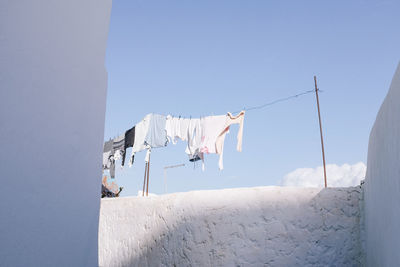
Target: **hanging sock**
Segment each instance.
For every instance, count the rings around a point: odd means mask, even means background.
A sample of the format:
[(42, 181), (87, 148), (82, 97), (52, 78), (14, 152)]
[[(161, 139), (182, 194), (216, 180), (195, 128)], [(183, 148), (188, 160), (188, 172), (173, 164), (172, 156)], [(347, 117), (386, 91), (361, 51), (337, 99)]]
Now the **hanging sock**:
[(131, 158), (130, 156), (129, 167), (132, 167), (133, 163), (134, 163), (135, 153), (132, 153)]

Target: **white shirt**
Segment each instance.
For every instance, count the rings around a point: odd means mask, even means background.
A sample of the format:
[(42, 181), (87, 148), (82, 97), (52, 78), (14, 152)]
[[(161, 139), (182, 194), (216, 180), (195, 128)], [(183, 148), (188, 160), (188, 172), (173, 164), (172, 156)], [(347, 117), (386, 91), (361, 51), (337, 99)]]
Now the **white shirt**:
[(187, 133), (187, 140), (188, 146), (187, 144), (186, 152), (187, 154), (192, 156), (198, 154), (200, 151), (202, 136), (202, 127), (201, 120), (199, 119), (189, 119), (189, 123)]
[(174, 144), (178, 143), (177, 142), (177, 139), (180, 135), (180, 126), (179, 119), (175, 117), (168, 115), (166, 119), (166, 131), (168, 140)]
[(226, 120), (226, 115), (222, 115), (218, 116), (209, 116), (204, 118), (203, 125), (203, 134), (201, 146), (201, 152), (206, 153), (217, 153), (216, 150), (216, 144), (217, 138), (223, 131), (225, 126)]

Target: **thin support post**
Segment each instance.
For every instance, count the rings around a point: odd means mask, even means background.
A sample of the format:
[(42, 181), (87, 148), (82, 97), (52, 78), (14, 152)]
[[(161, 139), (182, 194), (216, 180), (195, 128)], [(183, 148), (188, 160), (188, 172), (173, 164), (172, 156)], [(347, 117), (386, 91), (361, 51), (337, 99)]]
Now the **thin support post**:
[(164, 189), (166, 195), (167, 192), (167, 169), (176, 168), (185, 166), (185, 164), (178, 164), (180, 165), (165, 166), (164, 169)]
[(146, 181), (147, 172), (148, 162), (147, 163), (146, 161), (145, 166), (144, 180), (142, 192), (142, 196), (144, 196)]
[(151, 154), (149, 154), (149, 158), (147, 166), (147, 185), (146, 192), (146, 196), (148, 196), (149, 184), (149, 178), (150, 162), (150, 158)]
[(327, 188), (327, 182), (326, 167), (325, 154), (324, 147), (323, 134), (322, 129), (322, 125), (320, 111), (319, 99), (318, 92), (317, 81), (316, 76), (314, 76), (315, 88), (316, 97), (318, 112), (319, 123), (320, 129), (321, 144), (322, 150), (323, 163), (324, 171), (324, 176), (325, 188)]
[(166, 173), (166, 169), (165, 167), (163, 173), (164, 171), (164, 192), (166, 195), (167, 191), (166, 176), (167, 174)]

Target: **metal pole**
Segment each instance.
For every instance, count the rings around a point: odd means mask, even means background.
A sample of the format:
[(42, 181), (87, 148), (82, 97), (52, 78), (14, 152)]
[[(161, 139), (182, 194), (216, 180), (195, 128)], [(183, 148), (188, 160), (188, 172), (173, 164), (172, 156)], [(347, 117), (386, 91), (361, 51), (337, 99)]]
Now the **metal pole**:
[(146, 161), (145, 166), (144, 181), (143, 185), (142, 196), (144, 196), (145, 186), (146, 182), (147, 170), (148, 161), (147, 163)]
[(326, 166), (325, 155), (323, 138), (322, 125), (320, 111), (319, 99), (318, 92), (317, 81), (316, 76), (314, 76), (315, 88), (316, 97), (318, 112), (319, 121), (320, 131), (321, 142), (322, 150), (323, 163), (324, 171), (324, 176), (325, 188), (327, 188), (327, 181), (326, 170)]
[(164, 189), (166, 194), (167, 192), (167, 184), (166, 182), (167, 178), (167, 174), (166, 170), (172, 168), (182, 167), (186, 165), (184, 164), (178, 164), (180, 165), (176, 165), (168, 166), (164, 167)]
[(166, 195), (167, 191), (166, 178), (166, 169), (165, 167), (163, 173), (164, 171), (164, 192)]

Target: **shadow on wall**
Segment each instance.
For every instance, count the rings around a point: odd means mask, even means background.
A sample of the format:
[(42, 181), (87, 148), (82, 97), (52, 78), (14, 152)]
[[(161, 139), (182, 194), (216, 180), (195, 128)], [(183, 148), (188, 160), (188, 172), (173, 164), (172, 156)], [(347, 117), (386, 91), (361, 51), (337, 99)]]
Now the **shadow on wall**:
[[(136, 198), (126, 198), (102, 203), (102, 214), (100, 230), (109, 232), (99, 234), (104, 238), (100, 243), (100, 263), (105, 266), (111, 264), (118, 266), (244, 266), (252, 265), (281, 266), (361, 266), (363, 261), (360, 239), (360, 209), (361, 187), (348, 188), (320, 189), (265, 187), (267, 188), (239, 189), (184, 193), (148, 199)], [(118, 233), (117, 227), (125, 228), (122, 233)]]

